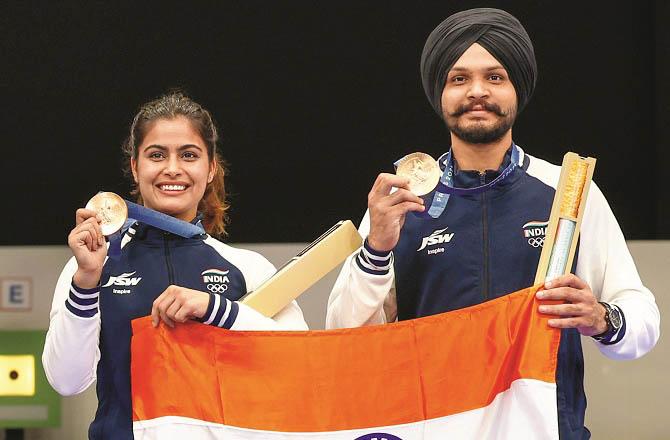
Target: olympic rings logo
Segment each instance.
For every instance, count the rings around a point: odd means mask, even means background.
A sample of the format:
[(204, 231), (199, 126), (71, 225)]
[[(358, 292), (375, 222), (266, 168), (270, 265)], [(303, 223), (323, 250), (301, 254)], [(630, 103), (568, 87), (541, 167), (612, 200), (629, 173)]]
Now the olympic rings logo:
[(544, 237), (532, 237), (528, 239), (528, 244), (535, 248), (542, 247), (544, 243)]
[(209, 291), (213, 293), (223, 293), (227, 290), (228, 286), (227, 284), (209, 284), (206, 286)]

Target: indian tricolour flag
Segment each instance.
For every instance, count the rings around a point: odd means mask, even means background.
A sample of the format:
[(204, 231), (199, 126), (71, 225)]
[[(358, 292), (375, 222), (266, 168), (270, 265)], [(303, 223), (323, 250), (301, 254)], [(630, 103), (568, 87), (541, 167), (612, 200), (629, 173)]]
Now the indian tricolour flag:
[(133, 427), (136, 439), (318, 439), (330, 440), (501, 439), (558, 439), (555, 373), (560, 331), (547, 327), (547, 317), (537, 314), (536, 286), (463, 310), (393, 324), (329, 331), (281, 332), (228, 331), (197, 323), (154, 329), (148, 317), (133, 321), (132, 360)]

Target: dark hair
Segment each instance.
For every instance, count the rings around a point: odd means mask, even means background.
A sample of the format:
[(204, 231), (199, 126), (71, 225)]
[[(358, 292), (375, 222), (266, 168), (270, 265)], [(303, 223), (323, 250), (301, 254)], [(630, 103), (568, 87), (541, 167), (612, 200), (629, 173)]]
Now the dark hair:
[[(215, 175), (212, 182), (208, 183), (203, 196), (198, 205), (198, 211), (202, 213), (205, 230), (212, 235), (220, 236), (225, 235), (225, 228), (227, 220), (226, 212), (230, 206), (226, 203), (226, 194), (224, 182), (225, 164), (217, 152), (218, 134), (216, 126), (209, 112), (200, 105), (181, 92), (175, 90), (141, 106), (130, 127), (130, 134), (122, 146), (123, 151), (126, 156), (126, 172), (132, 176), (130, 169), (130, 161), (138, 158), (138, 147), (154, 123), (161, 119), (173, 119), (181, 116), (186, 117), (205, 143), (210, 162), (215, 161), (217, 166)], [(138, 203), (142, 204), (142, 198), (138, 188), (135, 184), (131, 191), (132, 195), (137, 197)]]

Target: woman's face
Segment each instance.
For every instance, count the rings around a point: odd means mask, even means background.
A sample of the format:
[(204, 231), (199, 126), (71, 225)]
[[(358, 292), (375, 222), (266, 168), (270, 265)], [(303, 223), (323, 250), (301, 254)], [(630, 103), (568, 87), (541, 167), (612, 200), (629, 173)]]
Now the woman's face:
[(131, 159), (131, 167), (134, 178), (146, 207), (162, 212), (185, 221), (192, 221), (197, 213), (197, 206), (203, 195), (207, 184), (212, 181), (216, 170), (216, 161), (210, 161), (204, 141), (193, 127), (187, 118), (179, 116), (173, 119), (160, 119), (155, 121), (139, 146), (137, 159)]

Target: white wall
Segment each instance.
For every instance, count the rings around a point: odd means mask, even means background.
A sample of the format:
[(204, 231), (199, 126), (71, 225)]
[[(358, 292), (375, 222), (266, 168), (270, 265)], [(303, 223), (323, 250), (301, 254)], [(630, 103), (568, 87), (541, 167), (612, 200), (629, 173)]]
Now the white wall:
[[(600, 354), (588, 337), (584, 339), (586, 363), (586, 383), (588, 400), (587, 423), (595, 439), (607, 438), (626, 439), (653, 439), (670, 438), (670, 424), (665, 398), (670, 388), (670, 344), (663, 336), (654, 351), (640, 360), (625, 362), (610, 361)], [(47, 328), (53, 288), (62, 267), (70, 256), (69, 249), (65, 247), (0, 247), (0, 279), (15, 277), (32, 277), (33, 309), (29, 312), (0, 312), (0, 329), (26, 329)], [(665, 281), (666, 270), (670, 267), (670, 241), (632, 241), (629, 245), (645, 284), (655, 293), (662, 317), (670, 316), (670, 301)], [(93, 416), (96, 405), (95, 392), (92, 388), (79, 396), (64, 398), (62, 402), (62, 427), (55, 429), (33, 429), (26, 432), (26, 440), (85, 439), (88, 425)], [(311, 329), (323, 328), (328, 294), (338, 272), (334, 271), (298, 299)], [(261, 252), (278, 267), (304, 247), (304, 244), (279, 244), (245, 245), (238, 246)], [(670, 329), (667, 319), (662, 319), (662, 336)], [(4, 433), (0, 430), (0, 440), (4, 440)]]
[(670, 389), (670, 291), (668, 284), (668, 270), (670, 270), (670, 241), (632, 241), (628, 243), (643, 282), (655, 295), (661, 314), (661, 336), (659, 342), (652, 352), (640, 359), (632, 361), (611, 361), (603, 356), (590, 338), (583, 338), (585, 361), (585, 384), (588, 403), (587, 412), (587, 425), (591, 430), (595, 439), (670, 439), (670, 411), (667, 397)]

